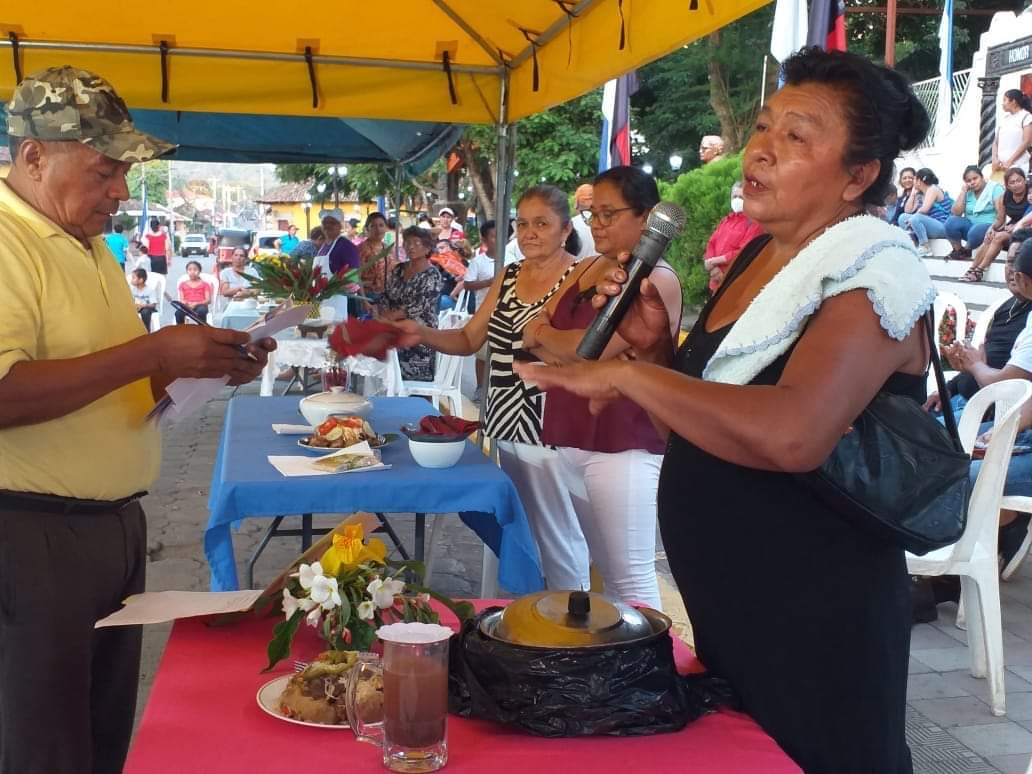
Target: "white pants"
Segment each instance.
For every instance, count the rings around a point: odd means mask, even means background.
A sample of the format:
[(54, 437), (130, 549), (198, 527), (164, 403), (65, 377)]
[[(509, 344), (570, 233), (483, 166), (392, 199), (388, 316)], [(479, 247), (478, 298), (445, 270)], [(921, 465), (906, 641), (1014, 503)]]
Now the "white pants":
[(527, 515), (532, 534), (538, 547), (546, 586), (551, 589), (586, 590), (590, 588), (590, 580), (588, 546), (580, 527), (572, 498), (561, 470), (562, 463), (556, 451), (546, 447), (507, 441), (497, 441), (500, 465), (515, 485)]
[(662, 610), (655, 565), (655, 549), (657, 518), (657, 493), (662, 457), (643, 450), (632, 450), (616, 453), (593, 452), (564, 447), (558, 450), (563, 479), (572, 499), (582, 533), (586, 539), (591, 559), (603, 577), (607, 594), (627, 602), (642, 602), (657, 610)]

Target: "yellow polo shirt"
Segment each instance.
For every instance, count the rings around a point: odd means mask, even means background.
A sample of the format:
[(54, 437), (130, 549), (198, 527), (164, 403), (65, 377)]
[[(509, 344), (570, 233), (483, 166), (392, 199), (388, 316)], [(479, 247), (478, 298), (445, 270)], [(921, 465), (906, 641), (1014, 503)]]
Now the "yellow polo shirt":
[[(0, 381), (20, 361), (70, 359), (113, 347), (145, 334), (124, 275), (100, 236), (91, 238), (89, 250), (13, 192), (5, 180), (0, 180)], [(122, 387), (68, 415), (34, 425), (0, 428), (0, 489), (52, 494), (87, 499), (114, 500), (148, 488), (158, 475), (160, 464), (160, 435), (154, 424), (144, 420), (154, 401), (146, 378)]]

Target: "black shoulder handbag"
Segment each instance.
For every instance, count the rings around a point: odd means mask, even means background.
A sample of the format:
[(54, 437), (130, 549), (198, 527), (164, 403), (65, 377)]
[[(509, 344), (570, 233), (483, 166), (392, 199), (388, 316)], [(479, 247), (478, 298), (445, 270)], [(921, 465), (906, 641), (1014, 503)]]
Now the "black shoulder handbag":
[(839, 515), (876, 537), (920, 555), (958, 541), (964, 531), (971, 485), (969, 479), (970, 457), (963, 449), (950, 403), (934, 334), (931, 312), (924, 319), (946, 427), (909, 397), (880, 392), (852, 425), (820, 468), (802, 477)]

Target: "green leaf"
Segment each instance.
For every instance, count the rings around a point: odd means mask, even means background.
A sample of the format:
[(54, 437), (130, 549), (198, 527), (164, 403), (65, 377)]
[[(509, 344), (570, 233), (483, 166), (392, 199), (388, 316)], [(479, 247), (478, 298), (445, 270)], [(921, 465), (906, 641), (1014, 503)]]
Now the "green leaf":
[(273, 639), (268, 643), (267, 652), (269, 662), (263, 672), (270, 671), (280, 661), (289, 655), (292, 642), (301, 620), (306, 613), (299, 608), (289, 619), (281, 621), (273, 628)]
[(346, 625), (352, 619), (352, 605), (346, 594), (341, 595), (341, 605), (338, 612), (339, 618), (343, 625)]
[(407, 590), (418, 593), (425, 593), (445, 606), (456, 616), (460, 623), (473, 618), (475, 614), (475, 609), (472, 604), (466, 601), (456, 601), (428, 587), (412, 584), (409, 585)]
[(356, 620), (348, 627), (352, 634), (351, 648), (361, 651), (366, 651), (370, 650), (375, 640), (375, 629), (365, 622), (360, 620)]

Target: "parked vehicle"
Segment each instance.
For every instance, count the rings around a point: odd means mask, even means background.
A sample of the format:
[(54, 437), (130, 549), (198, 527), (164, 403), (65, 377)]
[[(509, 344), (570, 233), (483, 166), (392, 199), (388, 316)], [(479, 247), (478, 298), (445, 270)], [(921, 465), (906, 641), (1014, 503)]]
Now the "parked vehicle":
[(258, 231), (255, 235), (252, 245), (250, 256), (252, 258), (262, 255), (277, 255), (280, 251), (275, 242), (287, 235), (282, 230), (268, 230), (266, 231)]
[(209, 248), (208, 239), (202, 234), (196, 233), (194, 234), (186, 234), (183, 238), (180, 245), (180, 255), (183, 257), (188, 257), (192, 255), (204, 256), (208, 254)]
[(216, 269), (220, 269), (231, 264), (233, 251), (238, 247), (244, 247), (249, 253), (252, 242), (252, 233), (246, 229), (218, 229), (216, 236), (218, 240), (217, 264)]

